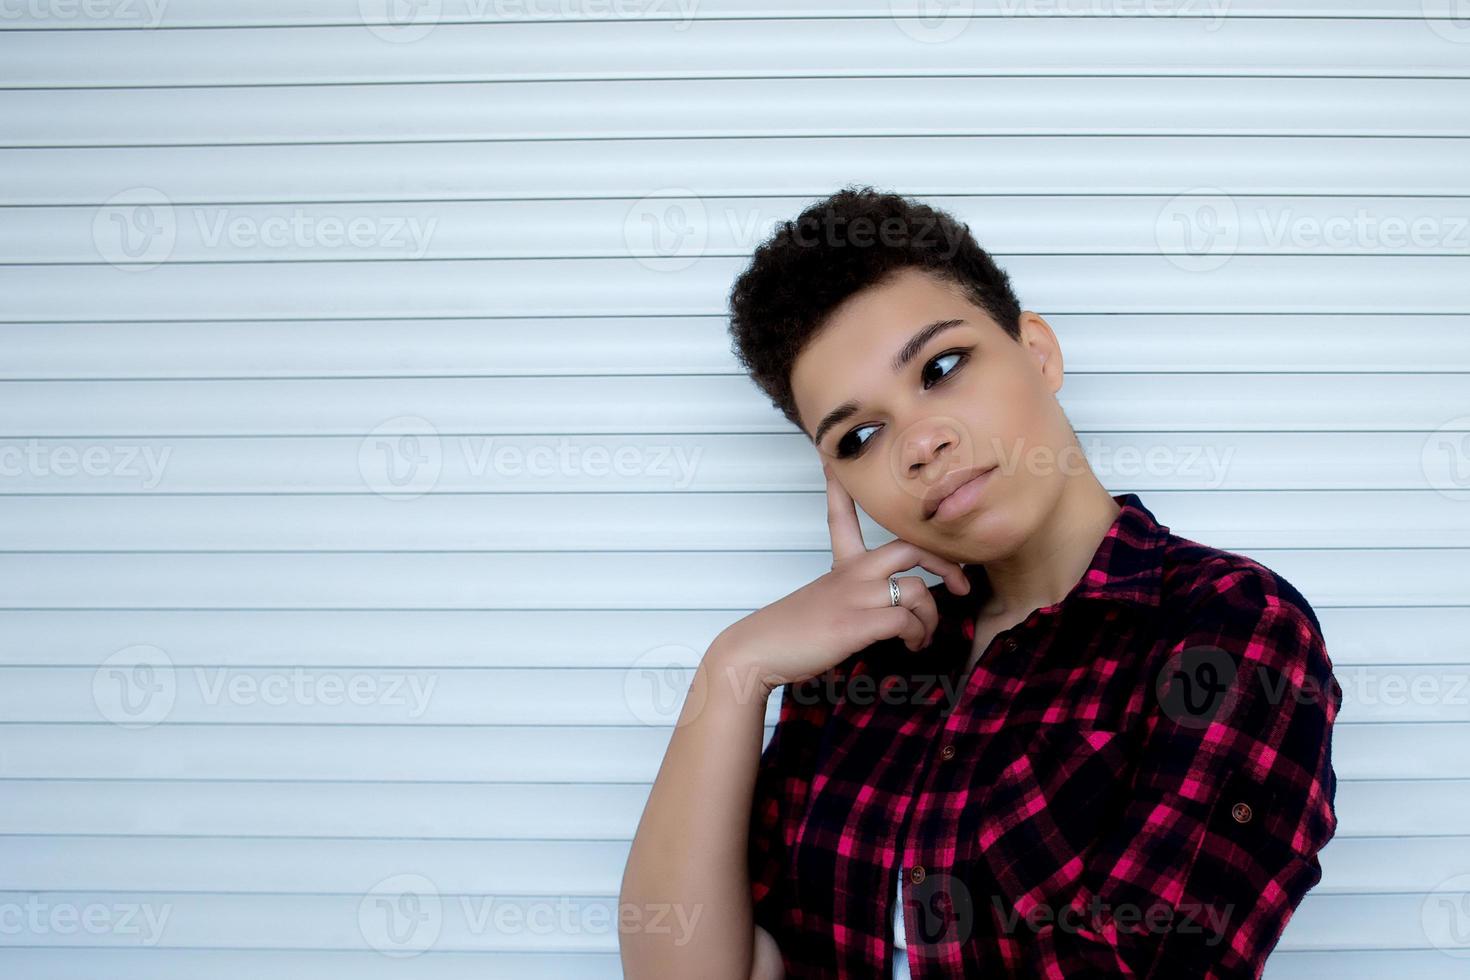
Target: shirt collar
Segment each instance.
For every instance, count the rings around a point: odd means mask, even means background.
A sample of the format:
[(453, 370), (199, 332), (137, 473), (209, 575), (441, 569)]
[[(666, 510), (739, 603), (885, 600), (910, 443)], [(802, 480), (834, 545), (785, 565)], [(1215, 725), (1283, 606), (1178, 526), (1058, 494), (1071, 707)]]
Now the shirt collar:
[[(1087, 569), (1065, 598), (1043, 611), (1054, 612), (1078, 599), (1093, 599), (1130, 605), (1147, 610), (1160, 605), (1165, 548), (1171, 529), (1159, 523), (1134, 492), (1112, 496), (1121, 509), (1097, 546)], [(991, 592), (983, 564), (973, 563), (962, 566), (973, 587), (966, 595), (956, 595), (941, 585), (935, 593), (940, 618), (934, 644), (939, 655), (953, 657), (955, 666), (969, 657), (977, 610)], [(913, 657), (895, 636), (880, 646), (894, 661), (883, 660), (878, 672), (887, 673), (916, 669), (920, 661)], [(870, 669), (862, 650), (851, 672), (854, 676)]]
[[(1086, 571), (1059, 605), (1081, 598), (1114, 601), (1149, 608), (1158, 606), (1161, 594), (1164, 548), (1171, 529), (1159, 523), (1135, 492), (1112, 496), (1121, 509), (1098, 545)], [(982, 565), (975, 563), (963, 567), (973, 586), (962, 605), (967, 613), (971, 613), (990, 593), (989, 581)]]

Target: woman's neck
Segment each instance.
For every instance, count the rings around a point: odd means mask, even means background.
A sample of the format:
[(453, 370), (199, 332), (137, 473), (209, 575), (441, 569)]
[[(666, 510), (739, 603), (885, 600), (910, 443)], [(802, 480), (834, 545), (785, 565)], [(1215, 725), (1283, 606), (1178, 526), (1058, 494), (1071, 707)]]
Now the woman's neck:
[(1082, 578), (1103, 539), (1119, 513), (1120, 506), (1095, 478), (1071, 480), (1036, 532), (1013, 554), (983, 564), (989, 594), (978, 611), (981, 620), (1020, 622), (1033, 610), (1060, 602)]

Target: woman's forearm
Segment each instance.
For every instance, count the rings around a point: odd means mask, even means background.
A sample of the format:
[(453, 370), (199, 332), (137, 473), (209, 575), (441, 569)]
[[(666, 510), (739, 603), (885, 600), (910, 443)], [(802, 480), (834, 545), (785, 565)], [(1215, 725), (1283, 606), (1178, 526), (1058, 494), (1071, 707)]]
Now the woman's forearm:
[(665, 980), (695, 976), (717, 980), (747, 980), (751, 975), (755, 936), (746, 851), (753, 790), (762, 746), (767, 693), (758, 676), (742, 666), (738, 647), (727, 634), (721, 634), (703, 656), (636, 831), (621, 884), (619, 940), (625, 980)]

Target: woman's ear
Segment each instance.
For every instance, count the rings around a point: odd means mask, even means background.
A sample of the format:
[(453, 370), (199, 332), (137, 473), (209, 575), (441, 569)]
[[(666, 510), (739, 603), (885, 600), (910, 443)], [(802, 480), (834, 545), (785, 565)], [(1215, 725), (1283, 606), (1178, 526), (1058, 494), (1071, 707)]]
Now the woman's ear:
[(1041, 374), (1047, 381), (1048, 386), (1054, 394), (1061, 389), (1064, 377), (1063, 358), (1059, 340), (1051, 326), (1039, 315), (1026, 310), (1022, 318), (1027, 330), (1020, 339), (1037, 362)]

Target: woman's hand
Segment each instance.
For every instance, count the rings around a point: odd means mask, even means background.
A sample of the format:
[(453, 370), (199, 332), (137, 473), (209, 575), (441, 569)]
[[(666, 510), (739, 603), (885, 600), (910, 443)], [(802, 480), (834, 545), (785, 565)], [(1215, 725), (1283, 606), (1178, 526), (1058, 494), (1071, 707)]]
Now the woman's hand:
[(924, 579), (916, 575), (897, 577), (901, 602), (892, 606), (888, 577), (918, 565), (942, 577), (952, 593), (965, 594), (971, 588), (962, 566), (899, 538), (872, 550), (865, 547), (854, 502), (824, 463), (832, 555), (832, 570), (799, 589), (732, 624), (720, 636), (743, 666), (756, 670), (767, 694), (785, 684), (811, 678), (874, 642), (899, 635), (912, 652), (928, 646), (938, 622), (937, 606)]

